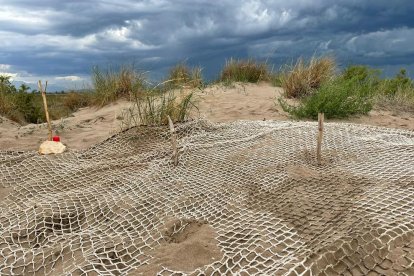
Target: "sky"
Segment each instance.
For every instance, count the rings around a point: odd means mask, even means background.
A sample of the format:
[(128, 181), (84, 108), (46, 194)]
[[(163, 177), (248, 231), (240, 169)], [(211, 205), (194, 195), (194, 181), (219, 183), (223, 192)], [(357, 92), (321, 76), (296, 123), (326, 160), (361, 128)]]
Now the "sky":
[(232, 57), (265, 60), (279, 69), (282, 64), (291, 63), (299, 57), (334, 55), (341, 67), (353, 64), (365, 64), (382, 69), (385, 75), (395, 74), (402, 66), (414, 77), (414, 3), (410, 0), (248, 0), (244, 1), (224, 0), (219, 1), (209, 0), (143, 0), (139, 1), (125, 0), (36, 0), (0, 0), (0, 74), (9, 74), (14, 81), (36, 83), (38, 79), (46, 80), (57, 88), (80, 89), (89, 83), (90, 73), (93, 66), (104, 66), (128, 63), (146, 72), (153, 79), (161, 78), (175, 63), (186, 61), (188, 65), (201, 66), (206, 78), (215, 78), (227, 59)]

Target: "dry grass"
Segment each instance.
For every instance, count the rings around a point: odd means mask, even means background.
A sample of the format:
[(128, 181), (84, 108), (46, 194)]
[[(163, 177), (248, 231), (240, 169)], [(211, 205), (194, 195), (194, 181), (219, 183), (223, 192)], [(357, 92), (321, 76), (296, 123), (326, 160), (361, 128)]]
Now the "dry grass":
[(110, 66), (106, 69), (102, 69), (97, 66), (93, 68), (92, 75), (92, 82), (95, 90), (93, 103), (99, 106), (103, 106), (116, 100), (123, 97), (130, 97), (131, 94), (143, 89), (145, 78), (144, 74), (135, 69), (133, 65), (123, 65), (117, 70)]
[(168, 83), (174, 88), (194, 88), (201, 87), (203, 84), (202, 67), (194, 67), (190, 68), (186, 63), (179, 63), (170, 69), (168, 77)]
[(306, 63), (303, 58), (298, 59), (296, 63), (285, 70), (281, 76), (281, 84), (285, 91), (287, 98), (299, 98), (311, 94), (314, 90), (319, 88), (323, 83), (330, 80), (335, 76), (336, 64), (334, 57), (323, 57), (319, 58), (313, 57)]
[(405, 112), (414, 113), (414, 88), (407, 86), (405, 87), (398, 87), (395, 93), (377, 93), (374, 99), (376, 108), (380, 109), (401, 112)]
[(226, 61), (226, 63), (220, 74), (219, 80), (226, 83), (239, 82), (245, 82), (256, 83), (262, 81), (269, 80), (270, 75), (268, 67), (266, 63), (257, 62), (251, 59), (245, 60), (239, 60), (231, 59)]
[(67, 108), (72, 111), (76, 111), (78, 109), (82, 107), (85, 107), (90, 105), (92, 100), (92, 96), (90, 93), (86, 92), (76, 92), (72, 91), (63, 96), (64, 97), (63, 101), (63, 105)]

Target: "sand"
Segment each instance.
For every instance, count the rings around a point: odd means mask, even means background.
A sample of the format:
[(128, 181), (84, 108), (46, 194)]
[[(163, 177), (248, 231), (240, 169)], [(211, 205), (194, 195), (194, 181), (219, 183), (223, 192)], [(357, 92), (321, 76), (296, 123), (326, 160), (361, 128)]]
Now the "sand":
[(185, 221), (186, 227), (177, 233), (173, 233), (174, 225), (178, 225), (178, 220), (173, 220), (166, 223), (167, 228), (164, 234), (165, 242), (150, 253), (154, 258), (147, 265), (143, 265), (138, 269), (129, 273), (128, 276), (139, 275), (155, 275), (164, 267), (171, 270), (190, 272), (198, 268), (220, 260), (223, 255), (218, 246), (217, 240), (215, 239), (217, 235), (212, 227), (205, 222), (192, 220)]
[[(194, 116), (200, 116), (215, 122), (226, 122), (240, 120), (291, 120), (287, 113), (283, 111), (281, 107), (277, 102), (277, 98), (281, 96), (283, 92), (282, 88), (274, 87), (267, 83), (258, 84), (236, 84), (232, 86), (214, 85), (196, 93), (196, 100), (198, 104), (198, 110)], [(131, 106), (125, 99), (101, 108), (91, 107), (83, 108), (76, 112), (70, 117), (51, 122), (56, 132), (61, 137), (61, 141), (71, 150), (84, 149), (104, 140), (120, 130), (123, 110)], [(23, 126), (1, 117), (0, 122), (0, 150), (37, 150), (39, 146), (47, 137), (47, 124), (31, 124)], [(356, 117), (345, 120), (330, 120), (337, 121), (379, 126), (384, 127), (414, 130), (414, 118), (413, 114), (397, 113), (389, 111), (374, 110), (367, 116)]]
[[(377, 232), (380, 227), (372, 222), (361, 200), (366, 190), (378, 190), (378, 194), (373, 193), (372, 198), (385, 198), (393, 202), (393, 190), (385, 196), (377, 179), (349, 173), (335, 164), (335, 159), (339, 154), (347, 161), (356, 157), (352, 153), (329, 150), (324, 151), (322, 167), (316, 167), (313, 152), (300, 151), (298, 155), (291, 155), (295, 163), (274, 162), (274, 153), (282, 154), (283, 149), (276, 147), (274, 151), (263, 146), (277, 140), (266, 134), (241, 152), (235, 151), (228, 154), (228, 158), (215, 162), (213, 152), (202, 154), (188, 162), (190, 171), (208, 181), (208, 188), (225, 199), (235, 191), (246, 196), (242, 205), (234, 205), (232, 201), (226, 201), (230, 217), (236, 207), (245, 206), (243, 217), (250, 213), (265, 214), (266, 224), (260, 224), (258, 228), (265, 233), (287, 228), (286, 235), (271, 239), (271, 244), (263, 240), (255, 241), (249, 229), (250, 220), (241, 220), (240, 227), (245, 227), (246, 233), (227, 229), (225, 234), (216, 224), (216, 229), (206, 221), (178, 218), (163, 221), (164, 229), (156, 228), (162, 239), (155, 246), (147, 247), (145, 254), (154, 258), (142, 259), (143, 264), (127, 275), (153, 275), (163, 270), (174, 270), (190, 272), (216, 262), (223, 264), (223, 269), (232, 262), (224, 263), (226, 256), (219, 248), (233, 249), (252, 241), (250, 256), (277, 256), (272, 254), (285, 252), (298, 239), (313, 248), (322, 244), (321, 250), (306, 260), (313, 263), (311, 269), (316, 276), (325, 267), (334, 271), (329, 275), (338, 275), (349, 267), (337, 260), (352, 257), (350, 266), (357, 275), (368, 275), (368, 270), (383, 271), (385, 275), (390, 273), (389, 267), (403, 271), (408, 266), (406, 256), (412, 256), (414, 245), (412, 235), (391, 243)], [(253, 120), (289, 120), (288, 116), (275, 103), (275, 98), (281, 95), (282, 90), (265, 84), (255, 85), (238, 85), (234, 87), (211, 87), (198, 94), (200, 115), (212, 121), (221, 122), (246, 119)], [(119, 129), (121, 109), (128, 107), (131, 103), (121, 101), (100, 109), (84, 108), (62, 122), (58, 121), (53, 122), (55, 127), (63, 126), (59, 131), (63, 141), (72, 149), (82, 149), (101, 141)], [(76, 169), (64, 176), (71, 180), (72, 188), (78, 190), (81, 183), (88, 185), (99, 185), (99, 189), (106, 189), (105, 185), (121, 185), (112, 190), (134, 192), (134, 200), (141, 194), (145, 200), (158, 198), (151, 203), (139, 204), (143, 209), (160, 203), (162, 198), (152, 197), (151, 192), (162, 191), (163, 195), (176, 189), (159, 181), (161, 186), (153, 185), (149, 190), (126, 189), (120, 183), (107, 181), (114, 175), (103, 174), (108, 167), (99, 162), (92, 163), (93, 158), (87, 161), (88, 165), (80, 178)], [(22, 127), (4, 118), (0, 125), (1, 134), (0, 141), (2, 149), (37, 149), (39, 143), (47, 134), (46, 125), (30, 125)], [(95, 217), (94, 212), (67, 206), (68, 214), (59, 209), (58, 216), (54, 216), (52, 207), (41, 213), (44, 224), (52, 224), (53, 230), (74, 231), (80, 228), (87, 213), (92, 214), (95, 223), (106, 227), (117, 221), (107, 222), (110, 201), (96, 207), (105, 215)], [(369, 115), (345, 121), (413, 130), (413, 119), (407, 115), (375, 110)], [(85, 261), (82, 252), (67, 248), (47, 248), (47, 256), (63, 256), (54, 267), (53, 275), (61, 275), (67, 266), (82, 265)], [(130, 245), (124, 241), (109, 240), (104, 250), (93, 253), (109, 264), (129, 261), (122, 246)], [(210, 204), (207, 193), (192, 187), (202, 187), (202, 182), (190, 182), (177, 185), (181, 192), (187, 190), (198, 207)], [(127, 197), (114, 196), (115, 200), (123, 199), (111, 211), (124, 221), (131, 214), (128, 209), (137, 208)], [(60, 178), (56, 178), (49, 192), (56, 188), (56, 195), (67, 196), (68, 184)], [(386, 204), (397, 217), (408, 204), (407, 199)], [(360, 233), (368, 233), (384, 248), (374, 248), (371, 255), (378, 257), (379, 261), (364, 252), (375, 243)], [(112, 159), (123, 167), (129, 155), (125, 152), (116, 153)], [(213, 172), (224, 162), (231, 159), (228, 169), (219, 169), (218, 173), (225, 181), (218, 183)], [(347, 239), (339, 240), (342, 244), (332, 250), (329, 243), (340, 237), (346, 232)], [(0, 202), (11, 192), (12, 188), (2, 188), (0, 182)], [(37, 267), (42, 266), (44, 259), (43, 253), (32, 259)], [(160, 143), (152, 138), (139, 144), (140, 148), (148, 148), (148, 143)], [(268, 185), (276, 174), (284, 180), (273, 186)], [(234, 169), (235, 160), (247, 170), (243, 172)], [(400, 184), (396, 181), (385, 184), (384, 190)], [(32, 174), (32, 170), (25, 167), (21, 174), (25, 176)], [(30, 237), (24, 233), (17, 238), (19, 243)], [(31, 263), (32, 255), (21, 260), (24, 264)], [(256, 161), (261, 161), (257, 168), (247, 165)], [(48, 186), (44, 184), (34, 187), (40, 191)], [(224, 241), (232, 240), (228, 245), (219, 238), (228, 235)], [(212, 160), (213, 166), (206, 169), (205, 164)], [(351, 249), (353, 242), (362, 245)], [(89, 182), (82, 183), (87, 173)], [(349, 255), (343, 248), (351, 248)], [(130, 179), (138, 179), (137, 175), (132, 175)], [(62, 185), (62, 193), (56, 185)], [(398, 155), (398, 161), (405, 160)], [(335, 229), (334, 233), (325, 229)], [(337, 264), (333, 269), (329, 264)], [(141, 219), (144, 223), (150, 219)], [(46, 176), (51, 175), (43, 171)]]

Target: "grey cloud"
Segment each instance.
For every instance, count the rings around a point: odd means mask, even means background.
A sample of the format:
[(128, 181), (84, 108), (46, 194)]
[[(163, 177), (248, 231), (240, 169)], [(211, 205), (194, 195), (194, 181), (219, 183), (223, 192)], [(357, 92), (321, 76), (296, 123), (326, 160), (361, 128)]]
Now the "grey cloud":
[(410, 0), (397, 0), (393, 1), (377, 0), (360, 1), (354, 0), (294, 0), (286, 1), (256, 0), (237, 1), (179, 0), (174, 1), (160, 0), (133, 1), (129, 0), (52, 1), (6, 0), (0, 7), (0, 40), (0, 64), (10, 64), (14, 70), (34, 74), (67, 76), (88, 74), (91, 65), (112, 62), (134, 61), (155, 72), (161, 72), (179, 60), (188, 59), (189, 63), (205, 65), (207, 74), (213, 75), (228, 57), (256, 57), (279, 63), (291, 60), (299, 56), (328, 53), (336, 55), (341, 63), (366, 63), (374, 65), (394, 66), (398, 63), (405, 64), (413, 55), (411, 49), (414, 25), (412, 17), (414, 7)]

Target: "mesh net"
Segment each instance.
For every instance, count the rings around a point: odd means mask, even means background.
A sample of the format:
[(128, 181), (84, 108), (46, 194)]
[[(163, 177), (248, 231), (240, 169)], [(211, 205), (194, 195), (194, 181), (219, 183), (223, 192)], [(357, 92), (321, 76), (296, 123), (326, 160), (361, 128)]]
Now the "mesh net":
[(54, 156), (40, 156), (35, 152), (0, 152), (0, 192), (4, 194), (0, 204), (0, 275), (167, 275), (305, 275), (324, 273), (330, 275), (404, 274), (414, 276), (414, 132), (357, 125), (329, 123), (325, 125), (321, 165), (317, 165), (315, 156), (317, 124), (301, 122), (256, 122), (242, 121), (225, 124), (213, 124), (203, 120), (176, 126), (180, 154), (179, 165), (174, 167), (171, 158), (170, 134), (167, 127), (136, 127), (118, 134), (86, 150), (69, 152)]

